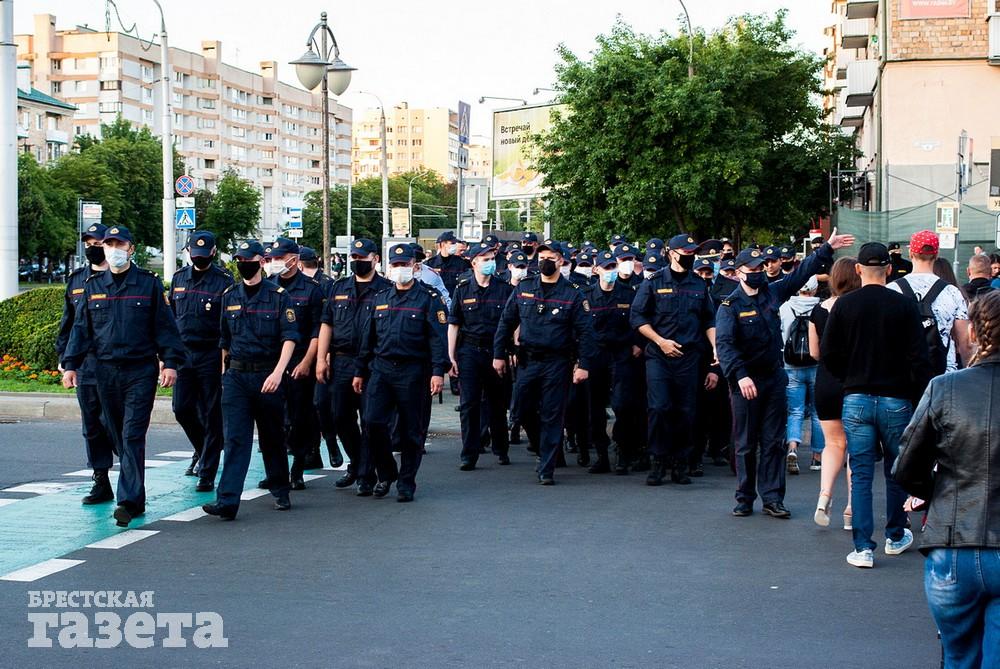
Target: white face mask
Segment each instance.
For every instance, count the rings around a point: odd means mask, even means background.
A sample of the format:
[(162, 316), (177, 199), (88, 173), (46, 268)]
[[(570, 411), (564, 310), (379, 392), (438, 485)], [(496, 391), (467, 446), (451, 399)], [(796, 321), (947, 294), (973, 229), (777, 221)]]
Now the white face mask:
[(526, 276), (527, 272), (527, 268), (512, 267), (510, 271), (512, 280), (521, 280)]
[(288, 268), (283, 260), (272, 260), (267, 263), (266, 269), (268, 276), (278, 276), (284, 273)]
[(643, 275), (646, 280), (650, 279), (655, 273), (655, 271), (653, 270), (644, 270)]
[(128, 265), (129, 261), (128, 251), (118, 248), (108, 247), (105, 251), (106, 260), (112, 269), (120, 269)]
[(448, 254), (451, 255), (455, 255), (457, 252), (457, 244), (450, 244), (447, 246)]
[(582, 267), (577, 267), (576, 272), (588, 278), (591, 278), (593, 274), (593, 267), (589, 266)]
[(389, 280), (399, 285), (405, 285), (410, 283), (414, 277), (414, 268), (411, 266), (399, 266), (395, 267), (390, 267), (388, 273)]
[(619, 276), (623, 278), (627, 278), (631, 276), (634, 271), (634, 261), (631, 260), (618, 263), (618, 268)]
[(568, 279), (570, 274), (571, 269), (569, 265), (562, 265), (559, 269), (560, 272), (563, 277)]

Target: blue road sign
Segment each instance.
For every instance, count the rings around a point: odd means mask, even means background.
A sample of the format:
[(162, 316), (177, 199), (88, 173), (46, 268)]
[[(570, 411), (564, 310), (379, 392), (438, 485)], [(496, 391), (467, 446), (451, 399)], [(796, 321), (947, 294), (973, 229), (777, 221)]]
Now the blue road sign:
[(194, 208), (181, 208), (175, 210), (175, 228), (183, 230), (193, 230), (196, 226), (196, 214)]
[(458, 106), (458, 127), (459, 125), (458, 138), (460, 144), (469, 144), (470, 135), (471, 133), (470, 128), (471, 106), (465, 102), (459, 101)]
[(175, 181), (175, 189), (178, 195), (183, 196), (189, 196), (195, 191), (195, 184), (193, 178), (188, 175), (182, 175)]

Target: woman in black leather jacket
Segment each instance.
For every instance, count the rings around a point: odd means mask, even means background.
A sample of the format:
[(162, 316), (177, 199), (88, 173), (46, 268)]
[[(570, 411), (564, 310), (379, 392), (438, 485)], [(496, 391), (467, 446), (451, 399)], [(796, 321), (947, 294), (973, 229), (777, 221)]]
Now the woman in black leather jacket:
[(972, 340), (979, 348), (970, 368), (936, 377), (931, 382), (903, 436), (901, 448), (894, 466), (894, 478), (910, 495), (929, 501), (928, 517), (920, 549), (926, 556), (924, 584), (928, 603), (942, 636), (946, 667), (1000, 667), (1000, 290), (979, 296), (969, 308)]

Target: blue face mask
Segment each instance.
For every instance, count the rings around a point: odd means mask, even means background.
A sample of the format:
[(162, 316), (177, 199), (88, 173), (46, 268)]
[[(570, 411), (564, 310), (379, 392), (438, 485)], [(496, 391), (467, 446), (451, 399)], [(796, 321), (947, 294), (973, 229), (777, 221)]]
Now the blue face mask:
[(604, 273), (603, 276), (603, 280), (608, 284), (613, 284), (617, 281), (618, 277), (618, 270), (612, 270)]
[(768, 285), (768, 280), (765, 272), (755, 272), (745, 274), (745, 281), (748, 287), (752, 289), (760, 289)]
[(482, 274), (486, 276), (490, 276), (494, 274), (496, 270), (496, 264), (495, 260), (488, 260), (490, 261), (485, 261), (480, 265), (479, 269)]

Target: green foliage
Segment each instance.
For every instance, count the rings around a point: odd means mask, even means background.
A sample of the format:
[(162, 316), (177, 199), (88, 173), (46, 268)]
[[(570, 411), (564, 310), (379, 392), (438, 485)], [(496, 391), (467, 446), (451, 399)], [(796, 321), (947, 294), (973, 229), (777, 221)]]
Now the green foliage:
[(552, 190), (550, 212), (560, 237), (606, 239), (616, 231), (632, 238), (665, 237), (683, 231), (702, 237), (726, 235), (740, 240), (760, 235), (760, 242), (806, 232), (812, 219), (826, 207), (826, 171), (840, 161), (851, 162), (851, 142), (824, 126), (822, 109), (815, 103), (821, 93), (820, 76), (823, 60), (789, 45), (792, 35), (785, 25), (784, 11), (773, 17), (743, 15), (713, 33), (695, 35), (695, 77), (687, 77), (688, 36), (643, 36), (619, 20), (608, 35), (598, 37), (598, 48), (586, 62), (561, 45), (557, 73), (562, 99), (572, 112), (557, 120), (551, 133), (538, 139), (534, 157)]
[(56, 286), (31, 290), (0, 302), (0, 352), (11, 355), (36, 368), (55, 369), (58, 363), (56, 356), (54, 345), (63, 308), (65, 288)]
[(218, 182), (217, 190), (213, 193), (205, 189), (199, 190), (195, 195), (196, 213), (199, 229), (212, 231), (215, 236), (218, 249), (230, 251), (234, 242), (250, 235), (258, 226), (260, 215), (261, 192), (248, 180), (241, 178), (236, 172), (228, 170)]
[(48, 172), (39, 166), (30, 154), (24, 153), (18, 156), (18, 225), (19, 257), (26, 258), (46, 256), (53, 259), (62, 258), (73, 250), (76, 238), (75, 217), (68, 217), (62, 209), (65, 198), (59, 193), (54, 192), (54, 186)]

